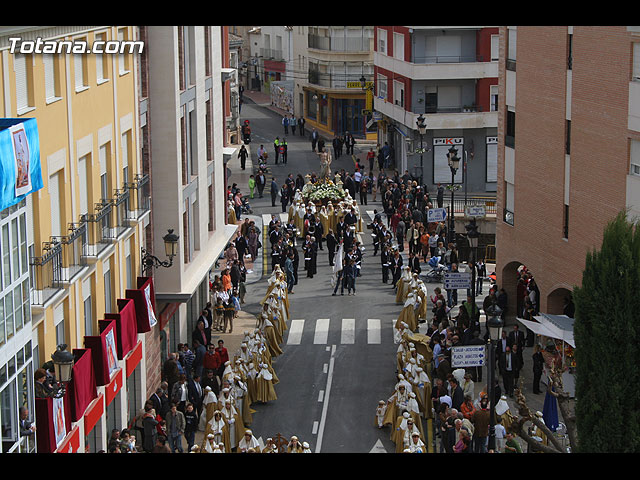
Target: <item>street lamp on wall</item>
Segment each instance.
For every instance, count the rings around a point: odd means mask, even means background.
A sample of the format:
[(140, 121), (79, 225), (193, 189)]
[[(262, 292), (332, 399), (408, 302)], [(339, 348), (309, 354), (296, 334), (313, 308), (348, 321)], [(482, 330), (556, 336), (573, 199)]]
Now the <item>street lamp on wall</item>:
[(55, 389), (54, 397), (59, 398), (64, 396), (66, 392), (66, 385), (71, 379), (74, 362), (74, 358), (73, 354), (67, 351), (67, 344), (59, 344), (54, 352), (51, 356), (54, 366), (55, 379), (58, 383)]
[(163, 261), (150, 253), (144, 248), (142, 248), (142, 255), (141, 262), (145, 270), (151, 268), (156, 268), (161, 267), (168, 268), (172, 266), (173, 262), (173, 258), (177, 255), (179, 240), (179, 236), (173, 233), (174, 229), (168, 229), (168, 233), (163, 238), (165, 249), (165, 253), (168, 258), (168, 260)]

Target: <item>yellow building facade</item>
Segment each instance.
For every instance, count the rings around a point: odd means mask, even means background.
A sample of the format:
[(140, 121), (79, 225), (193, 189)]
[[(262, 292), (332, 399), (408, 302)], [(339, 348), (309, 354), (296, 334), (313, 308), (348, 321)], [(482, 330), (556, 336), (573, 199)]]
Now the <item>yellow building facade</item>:
[[(90, 46), (96, 42), (135, 41), (136, 29), (131, 26), (104, 26), (100, 27), (22, 27), (30, 30), (0, 31), (0, 113), (7, 118), (36, 118), (38, 127), (43, 188), (26, 198), (30, 285), (30, 319), (33, 371), (47, 362), (59, 344), (67, 344), (69, 351), (84, 347), (84, 336), (99, 334), (98, 321), (103, 319), (105, 313), (118, 313), (117, 299), (125, 298), (125, 289), (136, 289), (136, 279), (140, 274), (141, 248), (144, 244), (144, 229), (149, 221), (148, 178), (142, 174), (138, 121), (138, 79), (135, 48), (122, 54), (68, 53), (64, 49), (58, 53), (27, 53), (32, 47), (11, 51), (12, 37), (28, 43), (39, 37), (54, 43), (71, 42), (74, 47), (83, 43)], [(145, 373), (133, 388), (140, 391), (129, 393), (119, 400), (103, 429), (128, 423), (131, 413), (127, 407), (133, 396), (144, 396)]]

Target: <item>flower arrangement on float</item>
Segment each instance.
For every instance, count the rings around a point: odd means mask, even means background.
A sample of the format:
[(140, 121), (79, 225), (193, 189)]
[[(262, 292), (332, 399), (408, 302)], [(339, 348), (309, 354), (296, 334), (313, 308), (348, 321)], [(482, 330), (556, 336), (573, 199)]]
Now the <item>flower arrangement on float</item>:
[(320, 204), (325, 205), (330, 201), (333, 203), (341, 201), (346, 197), (346, 193), (342, 186), (341, 182), (335, 183), (330, 180), (320, 181), (314, 183), (308, 183), (303, 187), (302, 194), (306, 204), (307, 203), (311, 202), (317, 205)]

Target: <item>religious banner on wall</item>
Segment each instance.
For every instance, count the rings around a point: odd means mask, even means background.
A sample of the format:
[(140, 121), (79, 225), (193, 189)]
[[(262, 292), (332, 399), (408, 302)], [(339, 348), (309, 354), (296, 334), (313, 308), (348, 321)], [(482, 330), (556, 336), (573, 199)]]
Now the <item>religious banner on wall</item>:
[(0, 210), (19, 203), (25, 196), (38, 190), (43, 186), (40, 160), (39, 137), (36, 119), (19, 119), (5, 118), (0, 120)]

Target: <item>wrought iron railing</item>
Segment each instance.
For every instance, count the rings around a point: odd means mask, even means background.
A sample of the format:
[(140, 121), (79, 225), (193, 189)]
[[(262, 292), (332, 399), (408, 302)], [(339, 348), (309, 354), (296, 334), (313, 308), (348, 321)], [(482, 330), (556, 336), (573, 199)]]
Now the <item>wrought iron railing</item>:
[(81, 221), (85, 221), (87, 225), (88, 239), (88, 243), (86, 249), (87, 255), (93, 257), (97, 256), (112, 243), (115, 238), (112, 231), (112, 212), (113, 206), (111, 202), (104, 201), (95, 205), (95, 213), (84, 215)]
[(53, 238), (52, 241), (44, 242), (42, 250), (43, 254), (40, 256), (31, 257), (30, 263), (32, 278), (32, 288), (30, 293), (32, 305), (42, 306), (63, 288), (63, 245)]
[(126, 183), (125, 187), (129, 192), (129, 196), (127, 218), (131, 221), (137, 221), (141, 216), (150, 211), (150, 189), (149, 174), (139, 174), (135, 176), (133, 183)]

